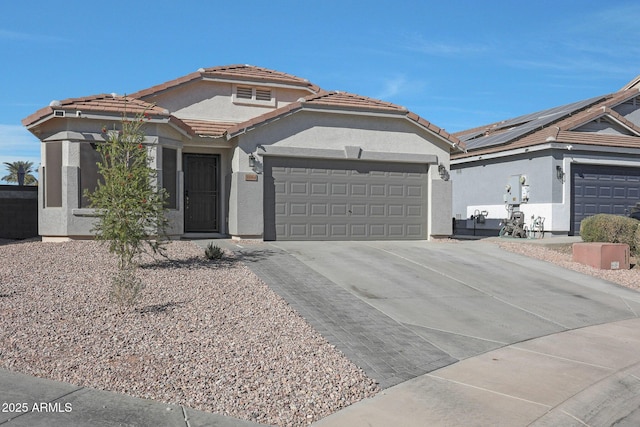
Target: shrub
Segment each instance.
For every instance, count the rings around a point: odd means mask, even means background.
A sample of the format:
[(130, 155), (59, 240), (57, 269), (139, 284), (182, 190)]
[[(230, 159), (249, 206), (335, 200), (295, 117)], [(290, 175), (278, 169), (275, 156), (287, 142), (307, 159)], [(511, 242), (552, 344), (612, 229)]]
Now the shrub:
[(138, 297), (143, 286), (136, 276), (140, 256), (145, 252), (145, 244), (156, 254), (164, 255), (166, 240), (165, 231), (168, 223), (165, 213), (166, 192), (156, 185), (157, 171), (151, 166), (152, 161), (145, 143), (144, 124), (148, 117), (146, 113), (141, 113), (130, 119), (124, 113), (120, 128), (109, 131), (103, 126), (105, 142), (96, 146), (101, 158), (97, 165), (100, 177), (97, 188), (92, 192), (84, 191), (96, 213), (97, 219), (92, 230), (95, 234), (97, 240), (108, 243), (109, 251), (118, 258), (118, 271), (113, 275), (111, 294), (113, 300), (121, 304), (132, 305)]
[(213, 243), (209, 243), (205, 250), (205, 255), (207, 259), (212, 260), (219, 260), (223, 258), (224, 254), (223, 250), (217, 245), (213, 245)]
[(624, 243), (629, 245), (631, 254), (636, 254), (640, 249), (640, 221), (627, 217), (617, 215), (605, 214), (597, 214), (597, 215), (585, 218), (581, 223), (580, 230), (580, 234), (583, 241), (590, 242)]

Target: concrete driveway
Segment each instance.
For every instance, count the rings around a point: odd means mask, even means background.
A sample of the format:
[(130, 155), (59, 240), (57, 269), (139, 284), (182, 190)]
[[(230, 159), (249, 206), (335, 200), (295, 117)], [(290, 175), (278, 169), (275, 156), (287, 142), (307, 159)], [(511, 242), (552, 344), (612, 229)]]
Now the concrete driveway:
[[(242, 247), (233, 244), (234, 250), (243, 252), (248, 265), (304, 314), (312, 324), (342, 307), (343, 327), (356, 326), (359, 322), (351, 316), (363, 303), (374, 309), (376, 316), (388, 317), (433, 346), (434, 358), (445, 364), (470, 357), (511, 344), (563, 331), (636, 317), (640, 310), (640, 293), (547, 263), (502, 250), (494, 243), (482, 241), (443, 243), (420, 241), (371, 242), (275, 242)], [(327, 299), (310, 300), (308, 304), (317, 306), (313, 313), (294, 293), (322, 292), (323, 285), (328, 292)], [(326, 324), (316, 325), (322, 332), (328, 329)], [(365, 333), (366, 325), (358, 325), (359, 333)]]
[(240, 255), (248, 266), (350, 359), (378, 381), (385, 392), (320, 421), (319, 425), (473, 425), (528, 425), (537, 420), (538, 425), (582, 425), (589, 420), (600, 426), (603, 420), (626, 420), (629, 426), (640, 421), (640, 318), (640, 293), (544, 262), (501, 250), (496, 244), (486, 241), (446, 243), (420, 241), (368, 242), (276, 242), (248, 245), (227, 241), (227, 245)]
[(280, 242), (273, 245), (286, 251), (309, 267), (398, 322), (412, 330), (452, 356), (459, 359), (479, 354), (491, 349), (556, 332), (635, 317), (640, 311), (640, 294), (560, 267), (507, 252), (488, 242), (439, 243), (407, 242)]

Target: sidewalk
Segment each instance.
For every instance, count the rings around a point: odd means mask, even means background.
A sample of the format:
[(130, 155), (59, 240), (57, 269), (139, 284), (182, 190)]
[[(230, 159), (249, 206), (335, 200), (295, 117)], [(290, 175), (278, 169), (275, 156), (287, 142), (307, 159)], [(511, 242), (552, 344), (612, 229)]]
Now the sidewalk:
[(250, 427), (258, 424), (229, 417), (198, 411), (180, 406), (164, 404), (150, 400), (140, 399), (121, 394), (80, 387), (65, 383), (37, 378), (0, 369), (0, 426), (15, 427), (97, 427), (104, 426), (207, 427)]
[(611, 426), (640, 426), (640, 319), (632, 319), (559, 333), (509, 346), (465, 360), (387, 389), (372, 398), (353, 405), (314, 424), (319, 427), (344, 426), (468, 426)]

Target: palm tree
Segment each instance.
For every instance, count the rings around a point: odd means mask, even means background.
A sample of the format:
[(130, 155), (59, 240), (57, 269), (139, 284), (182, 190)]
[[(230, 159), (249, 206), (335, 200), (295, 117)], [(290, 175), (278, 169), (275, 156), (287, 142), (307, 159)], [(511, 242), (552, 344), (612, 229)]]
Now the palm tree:
[[(25, 161), (17, 161), (13, 162), (2, 162), (7, 168), (9, 174), (0, 179), (9, 183), (17, 183), (20, 185), (37, 185), (38, 181), (33, 174), (33, 162)], [(23, 181), (21, 184), (21, 175), (23, 175)]]

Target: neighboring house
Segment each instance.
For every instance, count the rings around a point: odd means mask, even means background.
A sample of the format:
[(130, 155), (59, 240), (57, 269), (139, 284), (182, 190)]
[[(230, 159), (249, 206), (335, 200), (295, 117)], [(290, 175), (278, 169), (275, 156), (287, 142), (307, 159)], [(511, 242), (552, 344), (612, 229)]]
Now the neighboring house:
[(529, 224), (532, 216), (544, 218), (544, 229), (556, 234), (579, 234), (581, 219), (598, 213), (625, 214), (640, 200), (640, 76), (617, 92), (460, 132), (454, 134), (466, 144), (467, 152), (452, 154), (451, 173), (453, 185), (453, 212), (455, 219), (476, 218), (484, 210), (497, 226), (498, 218), (506, 218), (505, 196), (507, 184), (512, 187), (509, 200), (516, 194), (527, 200), (519, 206)]
[(82, 194), (85, 189), (94, 189), (98, 180), (96, 144), (104, 143), (101, 127), (111, 128), (126, 114), (130, 116), (145, 111), (150, 115), (144, 132), (157, 171), (159, 184), (167, 188), (171, 238), (228, 236), (272, 240), (426, 239), (451, 234), (451, 183), (448, 178), (450, 152), (462, 152), (465, 145), (441, 129), (400, 106), (352, 94), (326, 91), (304, 79), (256, 66), (236, 65), (202, 69), (186, 76), (127, 96), (101, 95), (55, 101), (23, 120), (23, 124), (42, 141), (41, 181), (39, 199), (39, 231), (44, 240), (90, 237), (95, 214)]

